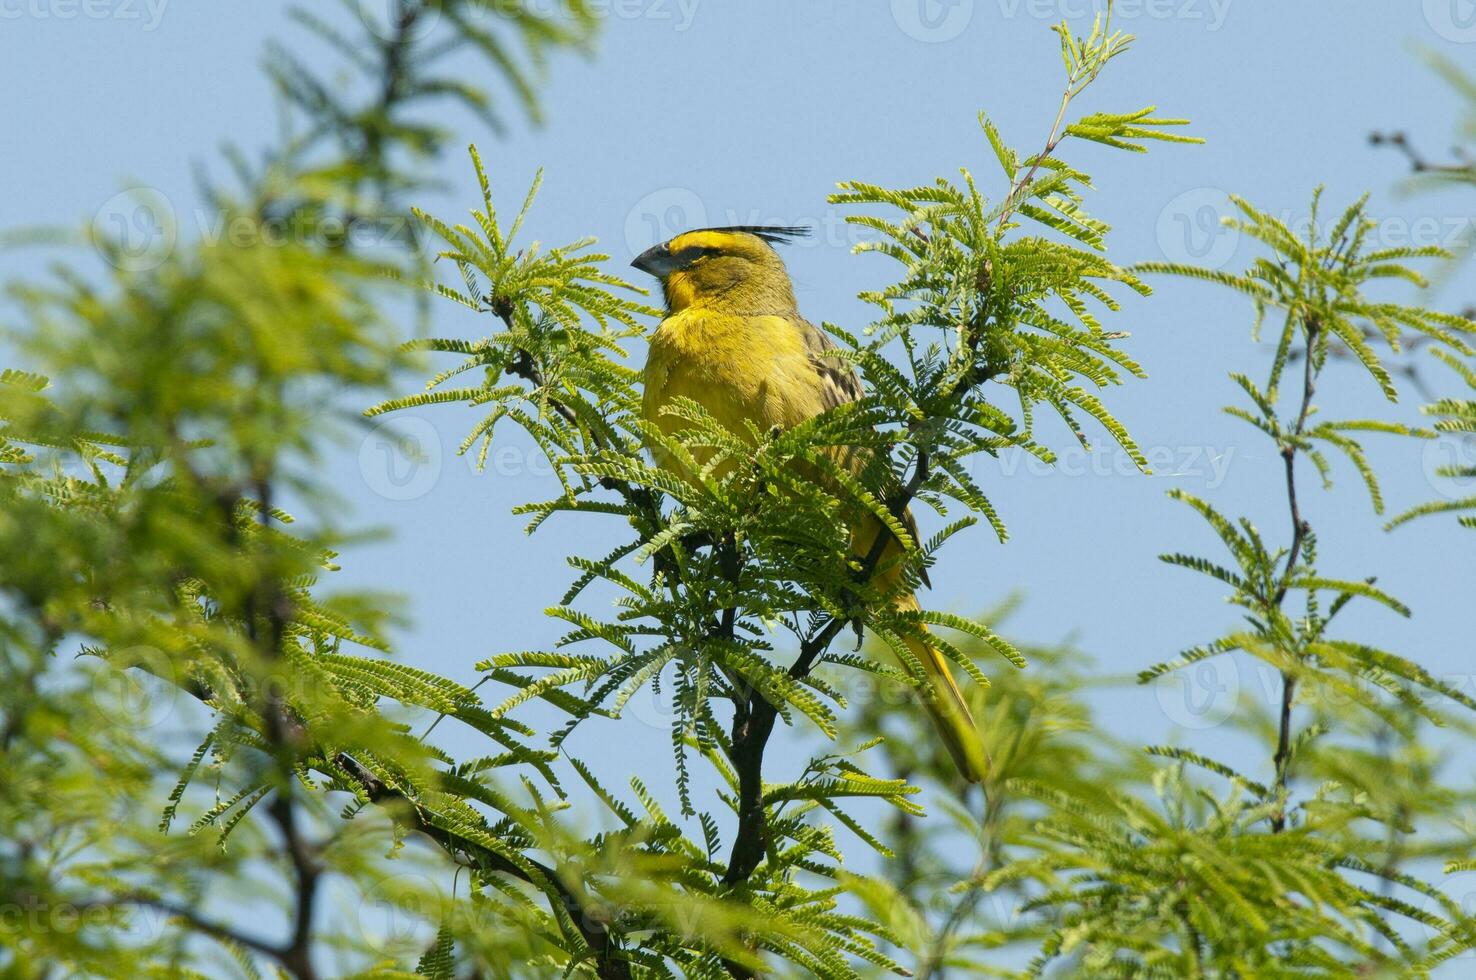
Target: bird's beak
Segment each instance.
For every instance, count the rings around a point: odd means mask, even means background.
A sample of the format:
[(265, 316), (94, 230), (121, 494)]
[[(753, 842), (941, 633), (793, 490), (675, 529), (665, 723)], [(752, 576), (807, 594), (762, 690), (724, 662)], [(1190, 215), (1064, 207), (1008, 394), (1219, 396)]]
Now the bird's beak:
[(635, 268), (661, 279), (665, 278), (677, 269), (677, 265), (668, 245), (664, 243), (649, 248), (634, 259), (631, 265)]

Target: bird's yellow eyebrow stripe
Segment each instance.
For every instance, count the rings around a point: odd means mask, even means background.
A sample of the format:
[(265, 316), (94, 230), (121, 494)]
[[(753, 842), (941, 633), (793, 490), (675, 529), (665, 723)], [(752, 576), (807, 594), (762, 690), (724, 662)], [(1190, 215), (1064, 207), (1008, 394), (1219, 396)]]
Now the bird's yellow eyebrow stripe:
[(704, 230), (685, 233), (671, 240), (669, 247), (672, 252), (676, 253), (695, 248), (713, 249), (722, 251), (729, 250), (740, 242), (737, 234)]

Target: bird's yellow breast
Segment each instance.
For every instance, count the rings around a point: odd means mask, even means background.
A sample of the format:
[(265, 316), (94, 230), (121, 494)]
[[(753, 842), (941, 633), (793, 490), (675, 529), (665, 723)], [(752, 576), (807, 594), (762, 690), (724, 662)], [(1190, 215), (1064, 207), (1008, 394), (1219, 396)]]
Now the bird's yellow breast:
[(660, 414), (662, 407), (680, 396), (694, 400), (730, 430), (743, 435), (747, 430), (745, 420), (751, 421), (761, 433), (774, 426), (787, 428), (821, 411), (818, 380), (798, 324), (782, 315), (747, 315), (690, 308), (667, 317), (653, 335), (644, 378), (643, 414), (668, 434), (681, 426), (680, 420)]

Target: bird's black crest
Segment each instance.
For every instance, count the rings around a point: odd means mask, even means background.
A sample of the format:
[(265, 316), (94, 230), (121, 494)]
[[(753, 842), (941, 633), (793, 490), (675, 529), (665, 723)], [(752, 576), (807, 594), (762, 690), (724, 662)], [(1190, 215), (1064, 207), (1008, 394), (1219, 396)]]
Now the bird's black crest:
[(806, 237), (811, 233), (809, 228), (800, 226), (754, 225), (727, 226), (696, 229), (691, 231), (714, 232), (739, 232), (752, 234), (771, 244), (788, 244), (793, 238)]

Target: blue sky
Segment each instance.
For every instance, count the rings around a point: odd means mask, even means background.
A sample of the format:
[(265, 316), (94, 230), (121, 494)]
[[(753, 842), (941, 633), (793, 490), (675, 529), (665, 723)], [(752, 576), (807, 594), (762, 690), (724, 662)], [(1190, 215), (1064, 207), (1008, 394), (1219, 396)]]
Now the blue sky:
[[(858, 329), (870, 316), (855, 294), (891, 272), (880, 258), (849, 254), (850, 234), (824, 199), (841, 178), (910, 185), (969, 166), (997, 194), (993, 161), (974, 118), (984, 108), (1016, 147), (1031, 151), (1043, 140), (1058, 99), (1061, 67), (1050, 23), (1092, 10), (1089, 0), (807, 0), (611, 0), (595, 58), (557, 57), (543, 91), (548, 123), (537, 130), (515, 119), (505, 140), (460, 116), (452, 146), (480, 143), (502, 203), (514, 207), (538, 166), (547, 176), (529, 231), (548, 244), (596, 234), (620, 267), (641, 248), (689, 226), (741, 222), (811, 223), (818, 234), (785, 252), (805, 315)], [(1450, 244), (1469, 231), (1474, 199), (1464, 195), (1400, 195), (1403, 161), (1367, 144), (1370, 129), (1405, 129), (1435, 156), (1450, 142), (1459, 104), (1414, 53), (1424, 45), (1470, 65), (1476, 52), (1476, 20), (1467, 0), (1392, 3), (1143, 0), (1119, 5), (1118, 26), (1139, 35), (1133, 50), (1112, 65), (1079, 108), (1123, 112), (1149, 104), (1192, 121), (1205, 146), (1155, 146), (1147, 156), (1067, 145), (1073, 160), (1097, 179), (1089, 207), (1114, 226), (1108, 252), (1122, 262), (1168, 259), (1242, 265), (1254, 252), (1215, 225), (1227, 191), (1295, 220), (1320, 182), (1335, 208), (1369, 190), (1383, 243)], [(1258, 434), (1219, 411), (1236, 398), (1229, 372), (1264, 373), (1268, 349), (1249, 340), (1249, 306), (1205, 285), (1161, 280), (1153, 297), (1127, 301), (1115, 321), (1150, 377), (1105, 394), (1107, 403), (1161, 467), (1152, 478), (1124, 472), (1120, 456), (1068, 454), (1062, 472), (1044, 473), (1018, 459), (975, 469), (1012, 531), (1004, 547), (981, 529), (952, 544), (933, 573), (933, 606), (975, 612), (1017, 592), (1026, 600), (1006, 629), (1033, 642), (1074, 638), (1107, 673), (1126, 674), (1216, 636), (1235, 616), (1209, 581), (1156, 561), (1162, 551), (1218, 552), (1206, 528), (1164, 491), (1180, 486), (1282, 538), (1287, 525), (1279, 459)], [(258, 59), (267, 36), (303, 41), (278, 2), (191, 4), (161, 0), (0, 0), (5, 153), (0, 154), (0, 227), (89, 221), (124, 187), (146, 184), (166, 197), (187, 237), (207, 227), (190, 173), (226, 139), (252, 149), (272, 144), (276, 117)], [(565, 518), (528, 539), (510, 507), (554, 495), (556, 483), (516, 439), (483, 475), (451, 455), (474, 416), (443, 409), (396, 424), (425, 438), (432, 460), (414, 472), (385, 453), (380, 435), (342, 447), (328, 465), (357, 525), (392, 528), (392, 539), (348, 550), (338, 584), (403, 592), (416, 624), (399, 638), (405, 659), (456, 677), (471, 678), (471, 664), (498, 651), (546, 648), (562, 630), (541, 614), (570, 580), (565, 553), (601, 554), (608, 529)], [(1307, 491), (1325, 572), (1351, 578), (1372, 574), (1416, 609), (1409, 622), (1374, 608), (1349, 614), (1344, 626), (1472, 689), (1469, 548), (1449, 522), (1427, 521), (1384, 535), (1352, 470), (1340, 466), (1332, 492)], [(1099, 698), (1102, 722), (1128, 741), (1188, 740), (1213, 752), (1218, 705), (1237, 687), (1268, 704), (1277, 692), (1268, 674), (1244, 663), (1190, 678), (1191, 690), (1135, 688)], [(1445, 449), (1376, 441), (1374, 456), (1393, 512), (1436, 495), (1425, 475)], [(1416, 393), (1390, 411), (1365, 376), (1334, 366), (1320, 392), (1325, 413), (1415, 418)], [(668, 743), (661, 727), (624, 725), (575, 746), (592, 759), (645, 770)], [(458, 217), (476, 198), (469, 163), (456, 149), (438, 167), (449, 190), (425, 197), (427, 209)], [(474, 336), (485, 327), (447, 307), (438, 312), (437, 333)], [(1456, 310), (1476, 298), (1458, 277), (1429, 301)], [(40, 272), (41, 255), (4, 253), (7, 276)], [(1071, 447), (1059, 425), (1045, 433), (1057, 450)], [(486, 68), (468, 61), (470, 81), (485, 81)]]

